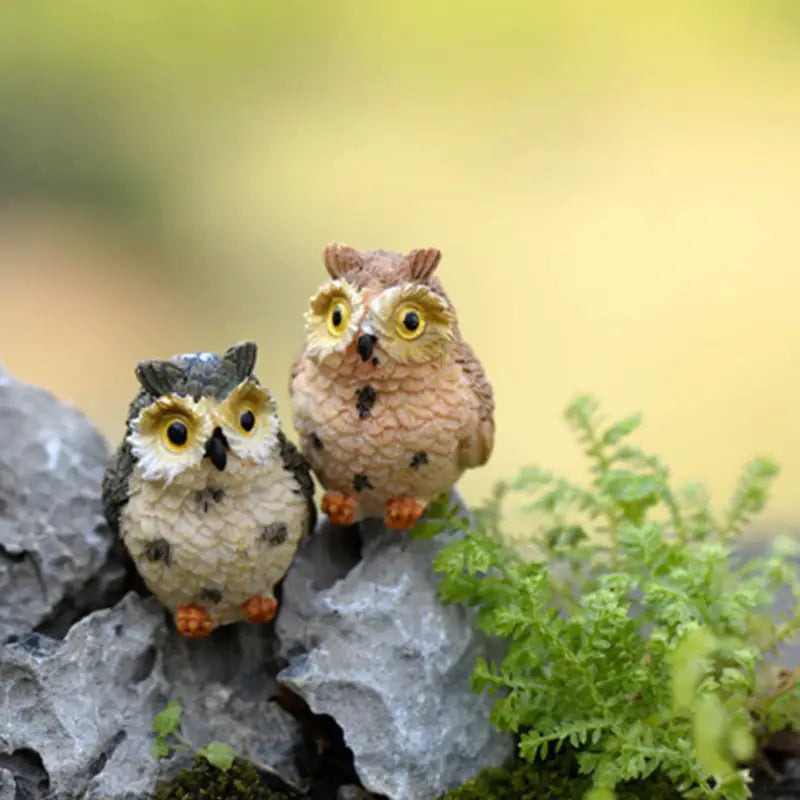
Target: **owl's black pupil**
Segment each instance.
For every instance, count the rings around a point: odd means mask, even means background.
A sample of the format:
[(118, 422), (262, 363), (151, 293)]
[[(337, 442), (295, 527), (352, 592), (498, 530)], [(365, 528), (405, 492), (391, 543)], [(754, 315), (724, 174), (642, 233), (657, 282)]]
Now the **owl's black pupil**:
[(188, 433), (186, 425), (182, 422), (176, 421), (170, 424), (167, 430), (167, 437), (172, 444), (176, 446), (181, 446), (185, 444), (188, 437)]
[(407, 330), (412, 331), (412, 332), (418, 329), (420, 322), (418, 314), (414, 310), (406, 313), (403, 319), (403, 323)]
[(255, 422), (255, 418), (253, 413), (248, 410), (241, 414), (240, 420), (240, 424), (243, 430), (249, 432), (253, 429)]
[(341, 325), (343, 318), (341, 307), (337, 305), (334, 309), (332, 315), (332, 322), (335, 328)]

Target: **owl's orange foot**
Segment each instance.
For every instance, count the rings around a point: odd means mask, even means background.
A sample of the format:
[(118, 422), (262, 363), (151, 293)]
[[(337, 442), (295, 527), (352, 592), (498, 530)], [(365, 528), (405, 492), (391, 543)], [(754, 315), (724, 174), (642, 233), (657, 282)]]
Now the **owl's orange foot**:
[(203, 638), (209, 636), (213, 628), (213, 621), (206, 610), (201, 606), (194, 604), (179, 606), (176, 617), (176, 626), (180, 634), (188, 638)]
[(278, 604), (274, 598), (262, 596), (252, 596), (245, 601), (242, 605), (242, 609), (249, 622), (254, 623), (265, 623), (271, 621), (277, 612)]
[(391, 498), (386, 502), (386, 506), (384, 522), (387, 527), (400, 530), (410, 530), (425, 511), (425, 506), (413, 498), (408, 496), (399, 496)]
[(321, 509), (329, 518), (332, 524), (339, 526), (348, 526), (354, 524), (354, 519), (356, 507), (356, 502), (353, 497), (345, 494), (334, 492), (326, 492), (323, 497), (321, 505)]

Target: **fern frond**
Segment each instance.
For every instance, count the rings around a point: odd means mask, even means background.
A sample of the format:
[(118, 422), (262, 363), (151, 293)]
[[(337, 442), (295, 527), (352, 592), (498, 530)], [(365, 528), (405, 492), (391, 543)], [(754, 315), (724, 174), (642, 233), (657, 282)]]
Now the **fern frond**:
[[(435, 562), (442, 599), (475, 607), (475, 626), (507, 644), (502, 659), (476, 662), (471, 688), (493, 695), (492, 722), (498, 729), (520, 733), (520, 756), (530, 761), (546, 758), (561, 747), (576, 747), (579, 770), (591, 779), (593, 797), (608, 797), (618, 784), (655, 775), (667, 776), (684, 797), (744, 800), (750, 796), (747, 771), (736, 768), (733, 761), (746, 755), (753, 735), (750, 714), (761, 732), (791, 723), (800, 726), (800, 678), (782, 692), (766, 692), (760, 679), (769, 650), (800, 631), (800, 544), (783, 544), (769, 557), (744, 561), (733, 556), (737, 534), (763, 506), (777, 466), (765, 458), (748, 464), (721, 524), (711, 514), (707, 493), (697, 483), (675, 490), (665, 463), (629, 442), (642, 420), (638, 414), (604, 425), (595, 399), (585, 394), (568, 406), (565, 415), (587, 457), (592, 477), (587, 488), (535, 466), (522, 469), (513, 481), (498, 483), (491, 498), (472, 514), (472, 524), (443, 548)], [(538, 527), (540, 559), (525, 558), (505, 541), (503, 527), (505, 504), (522, 496), (521, 505)], [(795, 604), (785, 619), (775, 624), (771, 609), (775, 594), (789, 588)], [(441, 523), (454, 517), (446, 510), (433, 515)]]
[(723, 541), (736, 534), (740, 533), (743, 526), (748, 523), (755, 514), (763, 510), (766, 502), (768, 489), (773, 479), (777, 476), (779, 469), (776, 463), (766, 458), (757, 458), (747, 464), (740, 478), (733, 496), (729, 509), (719, 530), (719, 538)]

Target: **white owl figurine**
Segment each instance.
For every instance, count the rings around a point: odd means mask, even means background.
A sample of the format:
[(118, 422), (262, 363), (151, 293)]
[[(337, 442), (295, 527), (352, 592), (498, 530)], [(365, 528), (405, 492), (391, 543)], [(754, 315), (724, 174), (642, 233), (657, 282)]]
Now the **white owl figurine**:
[(103, 482), (104, 508), (109, 525), (120, 537), (148, 588), (173, 613), (179, 633), (191, 637), (207, 636), (215, 626), (242, 620), (266, 623), (278, 611), (273, 587), (283, 577), (302, 538), (312, 530), (314, 523), (313, 484), (305, 461), (281, 431), (275, 403), (253, 375), (257, 346), (247, 341), (231, 348), (221, 357), (211, 353), (198, 353), (142, 362), (135, 369), (141, 388), (130, 406), (125, 437), (109, 463)]

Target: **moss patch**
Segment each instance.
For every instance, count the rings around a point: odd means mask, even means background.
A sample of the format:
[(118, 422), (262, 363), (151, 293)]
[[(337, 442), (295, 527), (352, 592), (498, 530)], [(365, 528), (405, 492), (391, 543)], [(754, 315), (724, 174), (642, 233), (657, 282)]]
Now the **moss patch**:
[(229, 770), (223, 771), (213, 767), (205, 758), (197, 756), (193, 769), (184, 770), (168, 783), (158, 788), (151, 796), (151, 800), (288, 800), (289, 795), (268, 788), (263, 782), (256, 768), (248, 762), (237, 759)]
[[(443, 796), (439, 800), (526, 800), (583, 800), (584, 795), (591, 787), (591, 779), (578, 774), (573, 752), (563, 752), (545, 760), (532, 763), (514, 762), (505, 768), (485, 769), (474, 778)], [(654, 777), (647, 780), (639, 781), (618, 786), (616, 792), (618, 800), (640, 800), (645, 797), (649, 800), (680, 800), (681, 796), (668, 781), (660, 777)]]

